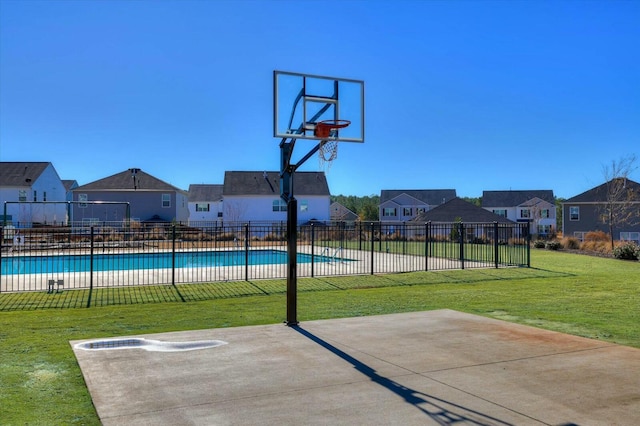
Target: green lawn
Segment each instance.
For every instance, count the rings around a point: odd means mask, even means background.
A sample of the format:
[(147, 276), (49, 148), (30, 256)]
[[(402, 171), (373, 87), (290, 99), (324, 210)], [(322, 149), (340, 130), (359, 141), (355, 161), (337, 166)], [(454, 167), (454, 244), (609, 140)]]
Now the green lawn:
[[(183, 330), (280, 323), (286, 316), (284, 280), (188, 285), (126, 289), (105, 289), (92, 294), (91, 307), (87, 308), (87, 291), (68, 291), (52, 295), (42, 293), (0, 294), (0, 425), (70, 424), (100, 424), (69, 343), (70, 340)], [(390, 275), (299, 279), (298, 313), (300, 321), (447, 308), (640, 348), (640, 263), (591, 257), (532, 249), (532, 269), (523, 268), (424, 272)]]

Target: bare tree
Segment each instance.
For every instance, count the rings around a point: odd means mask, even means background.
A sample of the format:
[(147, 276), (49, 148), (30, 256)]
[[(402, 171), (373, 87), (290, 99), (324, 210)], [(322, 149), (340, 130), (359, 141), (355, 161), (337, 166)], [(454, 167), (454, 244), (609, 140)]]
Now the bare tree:
[(618, 160), (614, 160), (608, 165), (604, 165), (602, 170), (606, 183), (604, 187), (605, 191), (605, 202), (601, 209), (603, 219), (607, 223), (611, 240), (611, 248), (614, 249), (614, 231), (623, 225), (632, 226), (640, 223), (640, 190), (636, 185), (629, 185), (629, 175), (638, 168), (636, 164), (637, 158), (635, 155), (629, 155)]

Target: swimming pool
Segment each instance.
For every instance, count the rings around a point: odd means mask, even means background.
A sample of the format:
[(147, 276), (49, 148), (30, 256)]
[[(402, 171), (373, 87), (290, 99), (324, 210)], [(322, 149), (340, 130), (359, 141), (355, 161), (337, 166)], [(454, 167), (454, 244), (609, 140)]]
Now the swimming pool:
[[(90, 255), (21, 256), (3, 257), (1, 261), (1, 275), (36, 274), (70, 272), (89, 272), (92, 266), (94, 271), (116, 271), (142, 269), (153, 269), (172, 268), (174, 260), (171, 252), (151, 253), (93, 254), (93, 266)], [(234, 266), (240, 266), (249, 265), (263, 265), (286, 264), (288, 257), (286, 250), (251, 250), (247, 252), (243, 250), (175, 252), (175, 268), (188, 268)], [(310, 263), (312, 258), (311, 254), (297, 253), (297, 263)], [(325, 256), (314, 255), (313, 262), (329, 262), (337, 260), (341, 261), (346, 259), (336, 259)]]

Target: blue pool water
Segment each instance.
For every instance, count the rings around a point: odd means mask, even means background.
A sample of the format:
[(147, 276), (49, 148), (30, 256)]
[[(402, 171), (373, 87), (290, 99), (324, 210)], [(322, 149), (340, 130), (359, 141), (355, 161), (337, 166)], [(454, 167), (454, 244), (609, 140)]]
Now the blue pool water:
[[(87, 272), (91, 270), (90, 255), (59, 255), (55, 256), (22, 256), (2, 257), (1, 270), (1, 275), (30, 274), (72, 272)], [(94, 254), (93, 259), (93, 271), (113, 271), (139, 269), (159, 269), (172, 267), (172, 253), (137, 253), (115, 254)], [(187, 268), (233, 266), (242, 266), (246, 264), (246, 252), (242, 250), (232, 251), (182, 252), (175, 252), (175, 268)], [(248, 250), (248, 265), (259, 265), (286, 264), (288, 257), (286, 251), (274, 250)], [(312, 256), (307, 254), (297, 253), (297, 263), (311, 263)], [(328, 262), (332, 260), (344, 260), (315, 255), (314, 262)]]

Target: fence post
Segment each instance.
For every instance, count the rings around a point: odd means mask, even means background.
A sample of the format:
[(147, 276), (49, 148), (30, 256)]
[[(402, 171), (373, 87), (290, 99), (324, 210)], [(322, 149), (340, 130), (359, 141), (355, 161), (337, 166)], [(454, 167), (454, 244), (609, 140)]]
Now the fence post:
[(498, 236), (498, 232), (499, 228), (498, 223), (496, 220), (493, 225), (494, 229), (494, 256), (495, 268), (498, 269), (499, 267), (499, 253)]
[(173, 224), (172, 225), (172, 264), (171, 268), (172, 272), (172, 280), (171, 282), (174, 287), (175, 285), (175, 258), (176, 252), (175, 248), (176, 242), (176, 227), (175, 223)]
[(531, 265), (530, 254), (530, 249), (531, 233), (529, 232), (528, 223), (527, 224), (527, 233), (525, 241), (526, 249), (527, 265), (530, 269)]
[(362, 250), (362, 223), (360, 222), (356, 222), (356, 223), (358, 227), (358, 240), (359, 244), (358, 246), (358, 250)]
[(93, 280), (94, 258), (94, 228), (93, 224), (90, 228), (90, 281), (89, 294), (86, 307), (89, 308), (91, 304), (91, 300), (93, 289)]
[(407, 235), (407, 229), (406, 222), (403, 221), (402, 226), (402, 235), (403, 251), (403, 255), (406, 255), (406, 251)]
[(311, 236), (310, 234), (311, 250), (311, 275), (312, 279), (314, 277), (315, 255), (315, 227), (313, 221), (310, 225), (310, 230)]
[[(2, 276), (2, 248), (4, 241), (5, 236), (4, 235), (4, 227), (0, 226), (0, 284), (1, 284)], [(6, 216), (5, 214), (4, 221), (6, 221)], [(0, 286), (0, 293), (1, 291), (1, 285)]]
[(244, 245), (245, 255), (245, 281), (249, 281), (249, 224), (245, 224), (244, 227), (244, 237), (245, 241)]
[(461, 269), (465, 269), (464, 258), (464, 225), (461, 221), (458, 225), (459, 231), (459, 257), (461, 264)]
[(431, 223), (430, 221), (426, 223), (425, 224), (425, 271), (429, 271), (428, 270), (429, 246), (431, 226), (430, 227)]
[(371, 273), (369, 274), (373, 275), (374, 273), (374, 245), (375, 241), (374, 234), (374, 229), (375, 225), (372, 221), (371, 224), (371, 239), (370, 237), (371, 243), (371, 250), (370, 254), (371, 266)]

